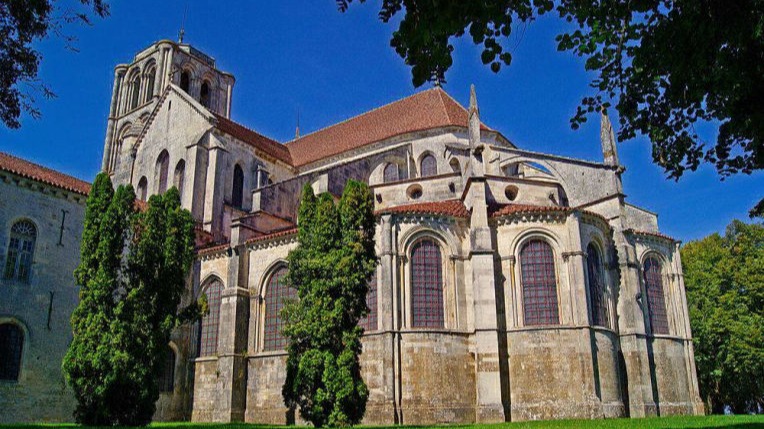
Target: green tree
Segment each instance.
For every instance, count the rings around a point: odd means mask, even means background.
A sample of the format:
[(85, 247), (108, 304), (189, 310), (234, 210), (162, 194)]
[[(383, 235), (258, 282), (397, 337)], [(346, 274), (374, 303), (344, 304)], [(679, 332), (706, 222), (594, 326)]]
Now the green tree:
[(78, 402), (75, 412), (75, 418), (78, 422), (94, 425), (110, 424), (113, 401), (119, 398), (118, 385), (112, 371), (113, 350), (110, 346), (110, 325), (114, 317), (116, 303), (114, 298), (122, 288), (121, 274), (123, 267), (122, 253), (132, 223), (134, 199), (132, 188), (120, 186), (115, 194), (108, 174), (102, 173), (97, 176), (87, 201), (80, 263), (75, 272), (75, 277), (80, 286), (80, 301), (72, 315), (73, 339), (63, 361), (63, 370)]
[[(379, 17), (389, 23), (397, 14), (403, 14), (390, 44), (412, 69), (414, 86), (419, 86), (428, 81), (442, 82), (453, 61), (453, 39), (468, 32), (475, 44), (482, 44), (481, 60), (495, 72), (511, 63), (512, 55), (504, 47), (515, 25), (526, 25), (542, 14), (554, 12), (571, 24), (570, 31), (557, 36), (558, 51), (570, 51), (585, 59), (585, 69), (596, 74), (591, 82), (592, 94), (584, 98), (570, 124), (576, 129), (593, 112), (613, 101), (619, 114), (619, 141), (629, 140), (639, 134), (647, 136), (653, 144), (653, 161), (663, 167), (670, 178), (678, 179), (687, 170), (694, 170), (703, 162), (712, 163), (722, 176), (738, 173), (749, 174), (764, 167), (764, 11), (764, 0), (742, 0), (733, 2), (662, 0), (619, 1), (549, 0), (502, 0), (480, 1), (443, 0), (383, 0)], [(716, 144), (705, 143), (695, 132), (694, 125), (700, 121), (718, 125)], [(340, 10), (345, 11), (353, 0), (336, 0)], [(763, 200), (751, 212), (751, 216), (764, 214)]]
[[(88, 200), (83, 237), (81, 264), (76, 271), (77, 281), (84, 280), (80, 295), (80, 302), (72, 317), (74, 339), (64, 360), (63, 369), (79, 403), (74, 416), (78, 422), (91, 425), (144, 425), (150, 423), (159, 394), (158, 382), (172, 329), (182, 323), (199, 316), (198, 305), (194, 304), (179, 310), (193, 256), (194, 235), (192, 214), (181, 208), (178, 190), (174, 188), (161, 195), (151, 197), (145, 212), (135, 214), (135, 195), (131, 187), (120, 186), (112, 197), (109, 177), (102, 173), (97, 178)], [(108, 208), (99, 212), (109, 199)]]
[[(90, 14), (85, 12), (75, 12), (68, 6), (61, 8), (61, 4), (53, 0), (5, 0), (0, 3), (0, 77), (0, 119), (8, 128), (20, 128), (19, 118), (23, 110), (35, 118), (40, 117), (40, 111), (35, 107), (34, 92), (41, 92), (47, 99), (54, 96), (52, 90), (38, 80), (37, 76), (42, 55), (34, 46), (35, 42), (42, 40), (52, 33), (63, 38), (70, 48), (74, 38), (63, 34), (63, 24), (78, 22), (90, 24)], [(93, 15), (105, 18), (110, 13), (106, 0), (78, 0), (81, 4), (89, 7)]]
[(374, 246), (375, 223), (372, 194), (366, 183), (349, 180), (337, 206), (328, 192), (315, 197), (309, 184), (304, 187), (299, 212), (298, 246), (288, 255), (289, 269), (286, 282), (298, 290), (298, 300), (286, 303), (283, 313), (285, 320), (284, 334), (288, 339), (287, 377), (282, 391), (285, 404), (291, 408), (299, 406), (301, 415), (315, 426), (347, 426), (359, 423), (365, 412), (368, 390), (361, 376), (359, 358), (362, 348), (360, 340), (364, 330), (357, 324), (368, 312), (365, 299), (368, 292), (368, 283), (374, 272), (377, 262)]
[(729, 225), (725, 236), (714, 234), (700, 240), (687, 243), (681, 250), (691, 325), (693, 330), (696, 361), (701, 394), (710, 412), (721, 413), (727, 405), (736, 413), (746, 412), (764, 404), (764, 226), (757, 224), (747, 224), (736, 220)]

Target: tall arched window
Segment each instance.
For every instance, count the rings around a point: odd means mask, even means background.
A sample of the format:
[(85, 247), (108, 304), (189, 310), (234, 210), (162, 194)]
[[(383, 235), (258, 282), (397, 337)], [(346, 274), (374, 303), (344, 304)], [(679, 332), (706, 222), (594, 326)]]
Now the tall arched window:
[(211, 99), (210, 96), (210, 85), (208, 81), (204, 81), (201, 86), (200, 93), (200, 103), (205, 107), (209, 108)]
[(163, 150), (160, 154), (157, 160), (156, 165), (156, 169), (155, 173), (156, 183), (158, 184), (157, 193), (162, 194), (167, 190), (168, 173), (169, 165), (169, 155), (167, 151)]
[(654, 257), (648, 257), (644, 263), (643, 270), (651, 329), (653, 334), (660, 334), (669, 335), (668, 321), (662, 279), (662, 266), (658, 259)]
[(609, 319), (605, 297), (605, 286), (603, 266), (599, 251), (592, 242), (587, 247), (587, 269), (589, 293), (591, 302), (592, 325), (609, 327)]
[(164, 358), (161, 377), (159, 381), (159, 392), (169, 393), (173, 392), (174, 388), (175, 367), (176, 359), (176, 353), (169, 345), (166, 349), (166, 353)]
[(147, 188), (148, 186), (147, 179), (144, 175), (139, 181), (138, 183), (137, 190), (137, 197), (142, 201), (146, 201), (147, 197)]
[(242, 208), (243, 204), (243, 183), (244, 177), (242, 169), (237, 163), (234, 168), (232, 190), (232, 194), (231, 203), (233, 207)]
[(147, 102), (153, 98), (155, 87), (156, 71), (155, 67), (152, 66), (146, 71), (145, 76), (147, 80), (146, 88), (145, 101)]
[(198, 348), (200, 356), (208, 356), (215, 355), (217, 352), (221, 296), (223, 287), (221, 280), (215, 279), (210, 282), (204, 292), (206, 296), (209, 311), (207, 315), (202, 318), (201, 323), (199, 339), (200, 343)]
[(18, 381), (20, 373), (24, 338), (23, 332), (19, 326), (9, 323), (0, 324), (0, 380), (5, 381)]
[(190, 85), (190, 74), (188, 71), (184, 71), (181, 73), (180, 80), (180, 85), (181, 89), (187, 93), (189, 93)]
[(437, 162), (434, 156), (427, 154), (421, 160), (420, 167), (420, 171), (421, 177), (427, 177), (437, 175)]
[(141, 82), (141, 78), (139, 74), (136, 75), (131, 82), (131, 91), (130, 110), (137, 108), (139, 104), (140, 90)]
[(554, 255), (550, 245), (544, 241), (536, 239), (530, 241), (523, 246), (520, 255), (522, 282), (524, 321), (525, 325), (554, 325), (559, 324), (559, 312), (558, 307)]
[(366, 304), (369, 309), (368, 315), (359, 321), (359, 326), (363, 327), (366, 332), (376, 331), (378, 326), (377, 309), (377, 273), (375, 272), (369, 282), (368, 288), (369, 288), (366, 298)]
[(10, 238), (7, 253), (4, 274), (4, 278), (25, 282), (29, 281), (33, 259), (37, 233), (35, 225), (31, 221), (25, 220), (21, 220), (14, 223), (10, 231)]
[(286, 267), (282, 266), (273, 273), (267, 283), (265, 294), (265, 309), (264, 332), (263, 349), (267, 351), (284, 350), (287, 345), (287, 339), (283, 336), (282, 331), (284, 325), (281, 314), (285, 299), (295, 299), (297, 296), (297, 291), (286, 284), (285, 277), (288, 271)]
[(440, 248), (436, 242), (431, 239), (422, 239), (412, 246), (411, 257), (412, 323), (412, 327), (423, 327), (440, 328), (444, 327), (443, 278), (442, 273), (442, 260)]
[(386, 183), (397, 182), (395, 181), (401, 180), (401, 170), (398, 164), (394, 163), (388, 163), (385, 167), (383, 175), (383, 182)]
[(183, 195), (183, 191), (185, 176), (184, 178), (185, 172), (185, 161), (181, 159), (177, 164), (174, 173), (173, 185), (178, 189), (181, 199)]

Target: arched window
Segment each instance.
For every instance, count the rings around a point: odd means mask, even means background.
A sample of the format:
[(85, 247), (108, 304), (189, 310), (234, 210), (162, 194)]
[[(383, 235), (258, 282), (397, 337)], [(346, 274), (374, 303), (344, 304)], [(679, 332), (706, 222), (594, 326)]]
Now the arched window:
[(384, 172), (383, 183), (389, 183), (394, 182), (400, 180), (399, 167), (396, 163), (388, 163), (385, 167)]
[(412, 327), (423, 327), (440, 328), (444, 327), (443, 278), (442, 273), (442, 260), (440, 248), (436, 242), (431, 239), (422, 239), (412, 246), (411, 257)]
[(180, 85), (181, 89), (187, 93), (189, 93), (190, 85), (190, 75), (188, 71), (184, 71), (181, 73), (180, 80)]
[(421, 177), (427, 177), (437, 175), (437, 162), (434, 156), (427, 154), (421, 159), (420, 168), (420, 173)]
[(375, 272), (369, 282), (368, 288), (369, 288), (366, 298), (366, 304), (369, 309), (368, 315), (359, 321), (359, 326), (363, 327), (366, 332), (376, 331), (378, 326), (377, 317), (377, 274)]
[(10, 239), (7, 252), (4, 276), (7, 279), (11, 279), (25, 282), (29, 281), (33, 259), (37, 233), (35, 225), (31, 221), (25, 220), (20, 220), (13, 224), (10, 231)]
[(0, 324), (0, 380), (5, 381), (18, 381), (20, 372), (24, 338), (23, 332), (19, 326), (9, 323)]
[(167, 186), (169, 163), (169, 153), (165, 150), (160, 153), (160, 154), (157, 160), (156, 165), (155, 176), (158, 186), (157, 193), (162, 194), (167, 190)]
[(267, 284), (265, 294), (265, 307), (264, 336), (263, 349), (267, 351), (284, 350), (287, 345), (287, 339), (283, 336), (282, 331), (284, 325), (281, 314), (285, 299), (295, 299), (297, 296), (297, 291), (293, 288), (289, 287), (285, 282), (285, 277), (288, 271), (286, 267), (282, 266), (275, 271), (271, 276)]
[(145, 101), (147, 102), (152, 99), (153, 95), (154, 95), (155, 85), (156, 74), (156, 70), (152, 65), (147, 71), (145, 75), (147, 80), (146, 88)]
[(209, 108), (211, 99), (210, 96), (210, 85), (208, 81), (204, 81), (201, 86), (200, 93), (200, 103), (205, 107)]
[(223, 286), (221, 280), (215, 279), (209, 283), (205, 291), (209, 311), (207, 315), (202, 318), (199, 338), (200, 344), (198, 348), (200, 356), (211, 356), (217, 353), (220, 308), (221, 297)]
[(536, 239), (528, 242), (523, 246), (520, 256), (522, 280), (524, 319), (525, 325), (554, 325), (559, 324), (559, 318), (554, 256), (550, 245), (544, 241)]
[(452, 170), (452, 172), (457, 173), (461, 172), (461, 166), (457, 158), (452, 158), (449, 163), (450, 166)]
[(141, 83), (141, 79), (140, 75), (136, 75), (131, 82), (131, 91), (130, 110), (137, 108), (139, 104), (140, 90)]
[(183, 195), (184, 180), (186, 178), (184, 177), (185, 173), (185, 161), (181, 159), (177, 164), (174, 173), (173, 185), (178, 189), (181, 199)]
[(147, 197), (147, 179), (144, 175), (139, 181), (138, 183), (137, 190), (137, 197), (142, 201), (146, 201)]
[(669, 335), (668, 321), (662, 279), (662, 266), (658, 259), (649, 256), (644, 263), (643, 270), (651, 329), (653, 334)]
[(243, 204), (243, 183), (244, 177), (242, 169), (237, 163), (234, 168), (232, 190), (231, 205), (237, 208), (242, 208)]
[(599, 251), (592, 242), (587, 247), (587, 269), (589, 293), (591, 302), (592, 325), (609, 327), (609, 319), (605, 297), (605, 286), (603, 266)]
[(175, 351), (169, 346), (166, 349), (166, 353), (164, 358), (161, 377), (159, 381), (159, 392), (169, 393), (173, 392), (174, 388), (175, 367), (176, 357)]

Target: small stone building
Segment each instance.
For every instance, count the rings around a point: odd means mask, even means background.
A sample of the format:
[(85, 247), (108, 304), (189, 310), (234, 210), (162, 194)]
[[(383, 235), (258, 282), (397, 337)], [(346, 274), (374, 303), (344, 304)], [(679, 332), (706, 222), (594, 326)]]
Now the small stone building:
[[(285, 408), (281, 395), (286, 358), (279, 314), (283, 299), (297, 294), (283, 282), (288, 252), (295, 247), (300, 190), (306, 185), (339, 197), (348, 178), (367, 182), (373, 190), (378, 220), (376, 235), (379, 265), (367, 298), (370, 314), (364, 321), (362, 373), (370, 392), (364, 424), (429, 424), (662, 415), (701, 413), (678, 241), (659, 233), (656, 214), (626, 202), (621, 183), (625, 168), (619, 163), (612, 127), (602, 112), (602, 162), (574, 159), (518, 148), (498, 131), (481, 122), (474, 89), (467, 109), (440, 88), (427, 90), (282, 144), (230, 119), (234, 77), (217, 69), (214, 59), (189, 45), (163, 40), (138, 53), (130, 64), (116, 66), (102, 166), (117, 184), (131, 183), (142, 200), (176, 185), (197, 222), (200, 247), (189, 287), (189, 299), (205, 294), (211, 311), (199, 324), (174, 333), (156, 418), (277, 423), (299, 422), (299, 413)], [(7, 247), (11, 219), (0, 237)]]

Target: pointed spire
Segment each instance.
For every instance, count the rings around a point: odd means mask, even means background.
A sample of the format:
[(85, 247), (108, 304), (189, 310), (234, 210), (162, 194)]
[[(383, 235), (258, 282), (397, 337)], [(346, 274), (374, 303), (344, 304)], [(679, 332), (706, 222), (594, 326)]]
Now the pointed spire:
[(471, 116), (473, 112), (480, 114), (479, 113), (477, 103), (476, 93), (474, 84), (471, 84), (470, 89), (470, 97), (469, 110), (470, 116)]
[(601, 106), (601, 124), (600, 135), (602, 151), (605, 164), (615, 166), (619, 165), (619, 161), (613, 127), (607, 113), (607, 110), (605, 106)]
[(295, 140), (300, 138), (300, 111), (298, 106), (297, 110), (297, 114), (296, 116), (297, 118), (296, 123)]
[(476, 93), (474, 83), (470, 89), (470, 103), (468, 112), (469, 116), (468, 123), (468, 130), (470, 150), (471, 154), (470, 161), (469, 177), (484, 175), (482, 153), (484, 148), (481, 142), (481, 124), (479, 116), (479, 109), (477, 103)]

